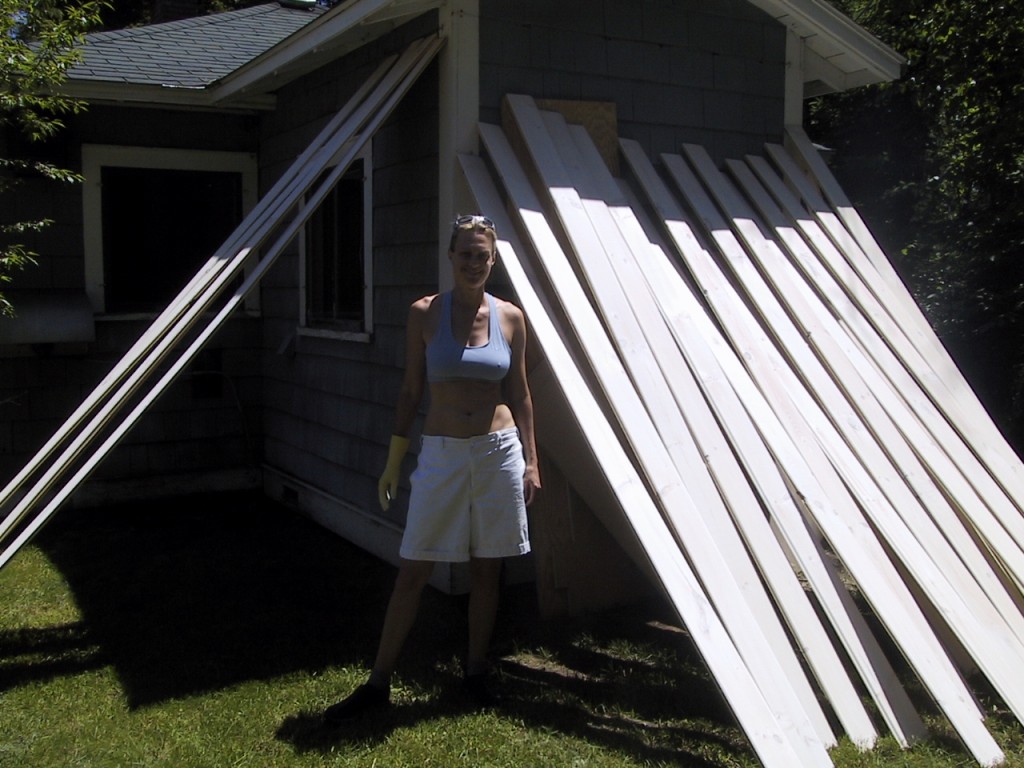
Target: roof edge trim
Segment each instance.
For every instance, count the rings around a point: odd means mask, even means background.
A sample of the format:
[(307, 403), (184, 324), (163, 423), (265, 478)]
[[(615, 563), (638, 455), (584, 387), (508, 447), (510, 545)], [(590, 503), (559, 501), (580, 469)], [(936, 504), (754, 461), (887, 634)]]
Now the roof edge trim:
[(276, 108), (277, 98), (272, 94), (254, 93), (240, 96), (229, 103), (216, 102), (206, 88), (178, 88), (156, 85), (128, 84), (116, 81), (80, 80), (66, 82), (62, 91), (69, 96), (82, 99), (94, 104), (114, 104), (143, 107), (176, 107), (244, 112), (269, 111)]
[[(307, 54), (328, 45), (337, 38), (370, 21), (378, 14), (392, 6), (408, 5), (408, 0), (350, 0), (296, 32), (268, 51), (225, 77), (222, 81), (211, 88), (214, 102), (231, 101), (239, 95), (251, 89), (266, 78), (271, 78), (293, 65)], [(429, 7), (440, 7), (440, 0), (429, 3)]]
[(844, 50), (862, 62), (864, 69), (869, 71), (881, 82), (899, 79), (904, 73), (907, 62), (906, 58), (845, 15), (823, 0), (747, 0), (792, 29), (803, 39), (819, 34), (832, 40)]

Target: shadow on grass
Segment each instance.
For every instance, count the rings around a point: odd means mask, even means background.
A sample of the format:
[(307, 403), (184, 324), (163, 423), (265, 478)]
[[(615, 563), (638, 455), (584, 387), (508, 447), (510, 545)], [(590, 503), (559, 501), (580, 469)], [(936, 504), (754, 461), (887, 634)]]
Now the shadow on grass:
[[(253, 494), (227, 494), (87, 510), (67, 510), (39, 538), (37, 543), (66, 579), (83, 619), (78, 642), (100, 647), (103, 659), (117, 669), (130, 706), (137, 707), (287, 673), (358, 661), (371, 656), (376, 624), (393, 577), (393, 570), (308, 521)], [(10, 670), (13, 679), (23, 678), (28, 670)]]
[(537, 729), (556, 727), (560, 732), (640, 758), (646, 762), (695, 768), (729, 765), (754, 764), (747, 742), (737, 729), (732, 714), (687, 635), (671, 626), (671, 611), (658, 600), (590, 617), (546, 623), (541, 631), (522, 636), (527, 645), (501, 659), (499, 669), (507, 696), (503, 711)]
[[(652, 764), (705, 768), (756, 764), (748, 745), (685, 634), (649, 620), (666, 612), (662, 605), (648, 604), (580, 619), (538, 620), (533, 603), (532, 586), (507, 589), (496, 632), (495, 676), (504, 700), (491, 710), (495, 716), (523, 724), (538, 732), (558, 732)], [(476, 711), (459, 692), (460, 677), (453, 665), (430, 665), (429, 654), (416, 661), (403, 662), (403, 669), (420, 670), (415, 679), (417, 685), (436, 692), (426, 700), (396, 704), (387, 710), (356, 718), (338, 727), (324, 724), (320, 712), (306, 711), (286, 719), (276, 737), (291, 744), (298, 751), (337, 755), (339, 748), (362, 749), (384, 743), (393, 732), (432, 721), (465, 716)], [(433, 617), (420, 615), (427, 634), (432, 633)]]
[(361, 747), (382, 743), (394, 731), (432, 721), (455, 717), (465, 714), (470, 710), (458, 697), (443, 694), (424, 701), (394, 706), (367, 716), (355, 718), (341, 726), (325, 724), (320, 711), (304, 711), (286, 719), (277, 730), (276, 738), (291, 744), (299, 752), (316, 752), (329, 753), (339, 746)]
[[(218, 690), (245, 682), (341, 666), (366, 666), (372, 657), (395, 570), (300, 516), (258, 495), (228, 494), (62, 513), (36, 541), (65, 578), (82, 615), (80, 625), (0, 636), (0, 658), (5, 661), (0, 688), (108, 664), (116, 670), (130, 706), (139, 707)], [(685, 634), (648, 621), (653, 616), (671, 624), (663, 605), (654, 604), (582, 619), (540, 621), (532, 586), (507, 588), (495, 636), (494, 655), (506, 698), (497, 713), (543, 731), (557, 731), (652, 762), (684, 766), (719, 766), (751, 761), (749, 749)], [(467, 713), (467, 703), (459, 698), (457, 662), (437, 664), (461, 655), (465, 642), (465, 600), (428, 591), (402, 661), (402, 678), (423, 690), (441, 692), (340, 730), (323, 728), (319, 712), (299, 712), (282, 722), (276, 736), (299, 752), (332, 752), (339, 745), (379, 744), (394, 730)], [(642, 651), (619, 652), (623, 644)]]
[[(673, 711), (671, 720), (648, 721), (620, 713), (615, 698), (621, 687), (597, 684), (573, 686), (569, 698), (565, 697), (565, 681), (556, 675), (520, 677), (514, 665), (502, 662), (508, 698), (492, 710), (496, 716), (510, 718), (540, 732), (556, 731), (651, 764), (682, 766), (689, 768), (717, 768), (755, 763), (742, 737), (721, 735), (704, 720), (688, 725)], [(471, 714), (472, 709), (456, 698), (443, 697), (396, 706), (370, 716), (356, 718), (340, 726), (325, 725), (320, 712), (306, 711), (285, 719), (277, 733), (277, 738), (290, 744), (300, 753), (337, 754), (339, 748), (365, 749), (384, 743), (393, 732), (427, 723)], [(649, 686), (639, 685), (632, 691), (633, 697), (651, 693)], [(548, 693), (557, 688), (561, 694), (554, 700)], [(732, 725), (724, 725), (721, 730), (731, 729)]]
[[(650, 722), (622, 715), (613, 709), (614, 703), (609, 700), (611, 689), (580, 691), (578, 702), (556, 701), (530, 690), (530, 686), (561, 686), (563, 681), (533, 679), (529, 685), (515, 683), (516, 693), (492, 710), (496, 716), (511, 718), (541, 732), (556, 731), (651, 764), (682, 766), (686, 768), (721, 768), (754, 763), (745, 742), (734, 734), (732, 738), (717, 734), (704, 723), (685, 725), (678, 720)], [(457, 699), (443, 697), (394, 707), (370, 716), (356, 718), (340, 726), (325, 724), (319, 711), (306, 711), (287, 718), (281, 725), (275, 737), (290, 744), (300, 753), (337, 754), (339, 747), (360, 750), (382, 744), (396, 731), (426, 723), (472, 714), (472, 709)], [(700, 753), (716, 755), (707, 759)], [(640, 685), (640, 695), (648, 689)], [(745, 762), (736, 762), (741, 755)]]
[(21, 685), (37, 682), (43, 682), (63, 676), (101, 668), (107, 663), (101, 651), (93, 641), (82, 621), (60, 626), (0, 631), (0, 693)]

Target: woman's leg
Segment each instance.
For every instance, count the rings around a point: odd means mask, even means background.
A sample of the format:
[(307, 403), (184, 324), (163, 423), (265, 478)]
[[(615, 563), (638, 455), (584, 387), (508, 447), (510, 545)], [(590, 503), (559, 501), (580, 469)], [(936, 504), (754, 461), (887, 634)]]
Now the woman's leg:
[(487, 670), (487, 655), (494, 626), (499, 602), (501, 568), (504, 561), (500, 558), (472, 558), (470, 565), (470, 592), (468, 614), (469, 644), (466, 671), (467, 675), (479, 674)]
[(381, 686), (387, 684), (396, 665), (403, 645), (416, 619), (422, 593), (432, 573), (434, 566), (433, 562), (402, 559), (385, 616), (376, 658), (371, 676), (371, 681)]
[(324, 714), (324, 721), (331, 725), (339, 725), (351, 718), (388, 706), (390, 679), (405, 640), (415, 621), (422, 592), (432, 572), (434, 563), (402, 559), (386, 613), (377, 655), (369, 680), (342, 700), (327, 709)]

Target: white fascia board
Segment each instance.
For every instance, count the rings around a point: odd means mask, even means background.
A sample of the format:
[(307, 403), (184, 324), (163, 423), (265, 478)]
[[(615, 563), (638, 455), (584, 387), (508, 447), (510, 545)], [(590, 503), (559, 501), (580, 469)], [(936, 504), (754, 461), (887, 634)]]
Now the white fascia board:
[(264, 90), (267, 82), (289, 79), (297, 73), (305, 72), (344, 52), (358, 48), (397, 26), (395, 19), (404, 19), (438, 6), (440, 0), (351, 0), (304, 27), (273, 48), (229, 75), (212, 88), (214, 103), (233, 102), (239, 95), (248, 91)]
[(232, 100), (229, 104), (217, 103), (209, 90), (202, 88), (180, 88), (168, 86), (132, 84), (110, 81), (73, 80), (66, 83), (62, 91), (71, 97), (82, 99), (95, 104), (112, 104), (136, 106), (168, 107), (248, 112), (273, 110), (276, 106), (276, 97), (272, 94), (252, 94)]
[(906, 63), (906, 59), (823, 0), (748, 0), (800, 36), (811, 51), (819, 47), (814, 38), (821, 38), (822, 49), (831, 49), (838, 44), (849, 61), (841, 68), (848, 73), (859, 72), (855, 82), (864, 83), (866, 74), (871, 76), (866, 82), (883, 82), (895, 80), (902, 76)]

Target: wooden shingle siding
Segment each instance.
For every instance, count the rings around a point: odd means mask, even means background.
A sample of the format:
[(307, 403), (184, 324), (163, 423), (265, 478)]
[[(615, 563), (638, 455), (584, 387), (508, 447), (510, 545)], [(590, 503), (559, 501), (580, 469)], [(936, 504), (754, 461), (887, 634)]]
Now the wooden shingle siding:
[(615, 102), (621, 136), (638, 140), (651, 155), (676, 151), (685, 141), (705, 145), (718, 157), (737, 156), (760, 149), (765, 139), (780, 140), (783, 131), (785, 28), (745, 2), (734, 0), (719, 2), (640, 0), (552, 3), (539, 0), (482, 0), (481, 5), (481, 119), (500, 123), (500, 100), (506, 93), (525, 93), (538, 98)]
[[(258, 358), (255, 347), (259, 327), (255, 321), (240, 319), (228, 324), (226, 338), (215, 339), (209, 347), (213, 357), (200, 358), (155, 404), (94, 473), (92, 485), (97, 487), (147, 477), (166, 484), (173, 475), (199, 475), (255, 469), (259, 449)], [(98, 383), (127, 347), (122, 337), (137, 335), (146, 321), (99, 322), (95, 344), (58, 345), (53, 357), (39, 357), (27, 352), (17, 357), (4, 357), (0, 368), (0, 472), (11, 477)], [(81, 496), (90, 503), (102, 494), (86, 485)]]
[[(176, 490), (189, 491), (189, 483), (228, 472), (249, 472), (256, 464), (259, 447), (258, 356), (260, 325), (251, 319), (233, 319), (209, 345), (215, 356), (200, 358), (190, 371), (217, 358), (216, 372), (181, 377), (97, 469), (77, 498), (91, 504), (107, 495), (115, 497), (114, 485), (150, 478), (155, 486), (172, 487), (174, 475), (190, 475)], [(85, 397), (147, 327), (148, 319), (97, 319), (95, 342), (0, 348), (0, 478), (13, 476)], [(46, 148), (52, 162), (80, 172), (82, 144), (256, 152), (257, 146), (257, 119), (251, 115), (110, 107), (94, 103), (86, 112), (66, 118), (67, 128)], [(48, 216), (57, 222), (26, 243), (40, 254), (39, 264), (20, 273), (10, 297), (17, 307), (19, 290), (84, 290), (82, 185), (59, 185), (28, 180), (14, 198), (20, 210), (4, 212), (30, 218)], [(216, 387), (203, 389), (198, 376), (217, 378)]]
[[(110, 482), (139, 477), (214, 472), (240, 469), (255, 470), (258, 460), (260, 418), (257, 345), (259, 330), (258, 321), (239, 317), (226, 326), (126, 436), (120, 446), (98, 467), (95, 478)], [(111, 365), (124, 348), (120, 345), (107, 351)], [(83, 387), (79, 401), (89, 392)], [(145, 322), (127, 324), (140, 328)]]
[[(376, 484), (386, 454), (404, 362), (405, 322), (410, 302), (437, 287), (437, 207), (438, 85), (437, 64), (430, 66), (373, 138), (373, 249), (374, 327), (370, 341), (353, 341), (303, 334), (299, 328), (297, 247), (282, 258), (262, 284), (264, 403), (264, 462), (275, 476), (287, 478), (284, 483), (314, 489), (317, 497), (395, 523), (404, 522), (404, 497), (385, 514), (378, 511)], [(261, 160), (261, 184), (265, 189), (317, 133), (327, 119), (339, 109), (382, 58), (437, 28), (436, 14), (428, 14), (279, 92), (278, 110), (264, 121)]]

